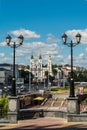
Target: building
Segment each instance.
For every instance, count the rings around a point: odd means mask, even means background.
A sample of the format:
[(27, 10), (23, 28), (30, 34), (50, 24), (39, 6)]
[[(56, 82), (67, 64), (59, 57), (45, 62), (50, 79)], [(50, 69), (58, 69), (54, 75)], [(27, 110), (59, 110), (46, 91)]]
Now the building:
[(47, 67), (43, 67), (42, 63), (43, 65), (43, 59), (41, 53), (36, 61), (35, 57), (34, 59), (34, 55), (31, 55), (30, 62), (30, 70), (31, 72), (34, 76), (34, 80), (37, 81), (43, 81), (45, 78), (45, 72), (48, 71), (48, 74), (52, 76), (52, 63), (51, 56), (48, 57)]
[[(0, 83), (5, 84), (10, 84), (10, 79), (9, 78), (13, 76), (13, 65), (11, 64), (4, 63), (0, 64)], [(18, 67), (18, 65), (15, 65), (15, 74), (16, 80), (19, 76)]]

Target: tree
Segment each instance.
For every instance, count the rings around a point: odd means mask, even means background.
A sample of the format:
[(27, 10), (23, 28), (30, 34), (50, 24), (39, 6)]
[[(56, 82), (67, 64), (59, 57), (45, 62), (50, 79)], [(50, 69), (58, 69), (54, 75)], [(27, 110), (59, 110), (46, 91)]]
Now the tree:
[(56, 76), (57, 74), (57, 69), (54, 68), (52, 71), (53, 75)]
[(49, 81), (52, 83), (55, 78), (53, 78), (55, 77), (47, 74), (49, 74), (48, 71), (45, 71), (46, 81), (48, 84), (48, 75), (49, 77)]
[(47, 79), (48, 76), (48, 71), (45, 71), (45, 75)]
[(56, 65), (56, 64), (52, 64), (52, 69), (59, 67)]
[(77, 82), (87, 82), (87, 71), (74, 71), (74, 81)]

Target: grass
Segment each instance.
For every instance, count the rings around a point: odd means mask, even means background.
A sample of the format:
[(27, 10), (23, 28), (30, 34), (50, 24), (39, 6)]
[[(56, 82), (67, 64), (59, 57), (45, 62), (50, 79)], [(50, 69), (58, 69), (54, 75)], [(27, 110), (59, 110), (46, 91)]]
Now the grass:
[(47, 94), (48, 93), (55, 94), (68, 93), (69, 91), (69, 87), (65, 86), (66, 87), (54, 87), (54, 86), (49, 89), (51, 90), (46, 90), (45, 93)]
[[(63, 94), (61, 93), (65, 94), (63, 93), (69, 93), (70, 89), (70, 87), (69, 86), (61, 87), (57, 87), (53, 86), (52, 88), (51, 86), (51, 89), (46, 91), (46, 93), (59, 94)], [(84, 94), (87, 94), (87, 86), (83, 87), (83, 90)], [(75, 91), (80, 88), (83, 86), (75, 86)]]

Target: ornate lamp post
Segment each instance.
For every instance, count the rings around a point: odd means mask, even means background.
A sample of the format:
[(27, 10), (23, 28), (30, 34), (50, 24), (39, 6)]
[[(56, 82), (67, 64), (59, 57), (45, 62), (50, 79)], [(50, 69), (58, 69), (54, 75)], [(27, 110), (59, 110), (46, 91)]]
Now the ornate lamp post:
[(10, 45), (12, 49), (13, 47), (13, 76), (12, 81), (13, 79), (12, 86), (12, 95), (15, 96), (16, 96), (16, 84), (15, 71), (15, 49), (23, 44), (24, 37), (21, 35), (18, 37), (18, 43), (16, 45), (16, 42), (13, 42), (13, 44), (11, 44), (11, 39), (12, 39), (10, 35), (9, 34), (6, 38), (6, 42), (9, 47)]
[(70, 43), (67, 43), (67, 35), (65, 33), (62, 35), (62, 39), (65, 46), (66, 45), (71, 48), (71, 69), (70, 82), (70, 97), (75, 97), (74, 87), (74, 83), (73, 70), (73, 47), (74, 47), (79, 44), (81, 39), (81, 35), (79, 33), (74, 37), (76, 37), (76, 41), (78, 42), (74, 43), (73, 42), (71, 39)]

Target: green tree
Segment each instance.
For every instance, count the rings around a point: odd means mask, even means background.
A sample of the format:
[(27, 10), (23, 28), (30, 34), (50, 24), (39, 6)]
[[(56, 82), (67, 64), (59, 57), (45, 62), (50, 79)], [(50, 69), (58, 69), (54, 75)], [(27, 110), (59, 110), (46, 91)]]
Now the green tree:
[(0, 107), (2, 107), (2, 110), (0, 110), (1, 114), (2, 112), (2, 117), (6, 117), (7, 116), (8, 106), (8, 96), (7, 98), (6, 94), (3, 94), (0, 99)]
[(74, 71), (74, 81), (79, 82), (87, 82), (87, 71)]
[(57, 69), (54, 68), (52, 71), (53, 75), (56, 76), (57, 74)]

